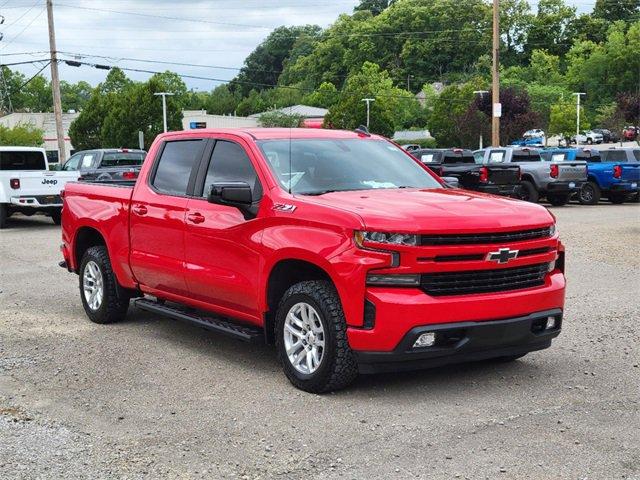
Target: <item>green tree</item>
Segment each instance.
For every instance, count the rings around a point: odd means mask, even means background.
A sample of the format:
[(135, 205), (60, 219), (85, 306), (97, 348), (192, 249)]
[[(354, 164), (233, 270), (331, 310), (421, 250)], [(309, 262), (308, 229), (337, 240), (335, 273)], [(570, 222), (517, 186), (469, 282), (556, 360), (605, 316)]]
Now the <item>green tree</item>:
[(366, 123), (366, 106), (363, 98), (372, 98), (376, 100), (370, 104), (370, 131), (390, 137), (401, 120), (398, 115), (400, 111), (399, 106), (404, 99), (411, 94), (393, 86), (393, 82), (387, 72), (383, 70), (376, 64), (366, 61), (359, 71), (349, 76), (337, 102), (330, 108), (325, 120), (325, 124), (338, 128), (351, 130)]
[(91, 95), (93, 89), (90, 84), (84, 81), (80, 81), (74, 84), (65, 81), (61, 81), (60, 84), (62, 107), (63, 111), (73, 110), (77, 112), (82, 110), (87, 103)]
[(268, 107), (263, 98), (257, 90), (251, 90), (248, 95), (238, 104), (237, 109), (237, 114), (240, 116), (246, 116), (257, 113), (264, 112)]
[(538, 9), (537, 14), (533, 17), (531, 27), (528, 33), (524, 51), (529, 54), (535, 49), (545, 48), (551, 54), (560, 56), (565, 54), (569, 50), (572, 41), (571, 37), (573, 33), (571, 27), (576, 17), (576, 8), (567, 6), (564, 0), (540, 0), (538, 4)]
[(303, 98), (303, 103), (307, 105), (324, 108), (329, 108), (335, 104), (338, 100), (339, 96), (338, 92), (334, 84), (329, 82), (323, 82), (316, 90)]
[(354, 11), (368, 11), (372, 13), (373, 16), (378, 15), (381, 13), (393, 3), (394, 3), (394, 0), (360, 0), (360, 2), (355, 8), (354, 6)]
[(44, 142), (44, 132), (30, 124), (19, 124), (12, 128), (10, 128), (0, 125), (0, 145), (38, 147), (42, 146)]
[[(576, 105), (566, 101), (561, 101), (551, 106), (550, 113), (550, 119), (548, 133), (552, 135), (559, 135), (563, 137), (567, 137), (573, 135), (576, 130), (577, 121), (576, 110)], [(589, 128), (589, 123), (584, 114), (584, 108), (581, 106), (581, 124), (580, 126), (581, 130)]]
[(288, 114), (284, 112), (273, 110), (275, 111), (266, 112), (261, 115), (259, 119), (259, 122), (261, 126), (266, 128), (273, 127), (294, 128), (299, 127), (303, 119), (302, 115), (294, 114)]
[(633, 19), (637, 19), (640, 12), (640, 0), (617, 0), (613, 1), (609, 0), (596, 0), (593, 16), (599, 18), (612, 22), (620, 20), (629, 21)]
[(233, 93), (225, 83), (215, 88), (210, 94), (204, 103), (205, 108), (208, 113), (222, 115), (234, 113), (239, 103), (239, 96)]

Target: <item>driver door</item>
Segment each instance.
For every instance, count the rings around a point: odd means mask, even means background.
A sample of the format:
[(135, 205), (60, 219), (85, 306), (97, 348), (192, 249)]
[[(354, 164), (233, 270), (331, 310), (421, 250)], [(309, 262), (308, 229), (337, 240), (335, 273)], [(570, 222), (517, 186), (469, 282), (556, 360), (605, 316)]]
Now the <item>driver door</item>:
[(248, 153), (242, 145), (231, 140), (216, 139), (209, 159), (203, 164), (194, 195), (188, 202), (186, 216), (185, 239), (185, 274), (187, 286), (191, 298), (209, 304), (216, 310), (233, 315), (260, 318), (257, 300), (260, 259), (258, 251), (260, 244), (258, 219), (252, 214), (233, 206), (208, 203), (207, 196), (210, 186), (217, 182), (246, 182), (251, 186), (254, 203), (262, 197), (261, 183)]

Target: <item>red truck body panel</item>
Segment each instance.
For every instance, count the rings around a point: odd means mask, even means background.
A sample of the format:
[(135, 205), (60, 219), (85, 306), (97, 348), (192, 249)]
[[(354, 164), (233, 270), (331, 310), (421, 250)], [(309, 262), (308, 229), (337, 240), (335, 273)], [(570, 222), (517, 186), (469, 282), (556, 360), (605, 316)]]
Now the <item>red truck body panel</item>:
[[(281, 188), (268, 167), (256, 142), (262, 139), (314, 138), (383, 140), (377, 136), (365, 137), (352, 132), (305, 129), (266, 129), (218, 130), (167, 133), (154, 141), (134, 188), (75, 183), (66, 186), (63, 214), (63, 253), (69, 269), (77, 272), (80, 259), (76, 256), (79, 234), (92, 228), (104, 238), (118, 282), (125, 288), (135, 288), (157, 297), (216, 312), (262, 326), (268, 309), (268, 282), (278, 262), (296, 260), (317, 266), (332, 280), (340, 297), (347, 322), (349, 343), (355, 351), (392, 351), (411, 328), (432, 323), (493, 320), (564, 307), (564, 273), (557, 268), (547, 276), (544, 285), (513, 291), (432, 297), (419, 288), (369, 287), (366, 278), (370, 271), (400, 273), (448, 272), (496, 269), (496, 264), (483, 259), (500, 245), (494, 243), (466, 245), (398, 246), (389, 249), (400, 253), (400, 265), (392, 266), (392, 255), (383, 249), (359, 248), (354, 241), (355, 230), (427, 234), (473, 234), (520, 231), (548, 227), (555, 223), (551, 214), (541, 206), (484, 194), (443, 188), (430, 190), (399, 189), (336, 192), (314, 197), (292, 195)], [(264, 192), (257, 215), (248, 221), (236, 207), (209, 203), (204, 197), (170, 196), (156, 192), (149, 180), (164, 141), (189, 138), (230, 140), (240, 145), (253, 163)], [(555, 262), (563, 250), (556, 233), (547, 238), (508, 243), (508, 247), (542, 252), (513, 260), (509, 267)], [(375, 328), (363, 329), (366, 299), (376, 305)], [(439, 256), (481, 255), (481, 259), (439, 262), (434, 259)]]

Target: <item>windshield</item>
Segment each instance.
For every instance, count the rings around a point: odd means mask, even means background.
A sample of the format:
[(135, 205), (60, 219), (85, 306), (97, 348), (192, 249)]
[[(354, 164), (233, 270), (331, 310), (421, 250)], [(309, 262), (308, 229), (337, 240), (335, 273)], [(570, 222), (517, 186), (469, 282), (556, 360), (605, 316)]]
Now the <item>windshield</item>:
[[(399, 148), (388, 142), (380, 140), (350, 139), (295, 139), (291, 140), (270, 140), (258, 142), (261, 149), (271, 169), (284, 189), (299, 194), (316, 195), (336, 191), (401, 188), (442, 188), (441, 184), (436, 180), (415, 161)], [(291, 152), (291, 162), (288, 160)]]

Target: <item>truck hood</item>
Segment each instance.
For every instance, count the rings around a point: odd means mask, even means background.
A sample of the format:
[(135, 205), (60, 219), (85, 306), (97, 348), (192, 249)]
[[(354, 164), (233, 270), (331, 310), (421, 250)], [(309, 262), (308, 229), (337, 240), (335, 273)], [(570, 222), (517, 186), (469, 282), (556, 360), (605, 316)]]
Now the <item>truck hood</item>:
[(433, 189), (429, 190), (409, 189), (379, 189), (377, 190), (336, 192), (313, 197), (313, 202), (356, 214), (362, 219), (366, 229), (373, 231), (390, 231), (406, 233), (478, 233), (484, 231), (523, 229), (542, 227), (554, 223), (554, 219), (547, 209), (539, 205), (513, 199), (457, 189)]

